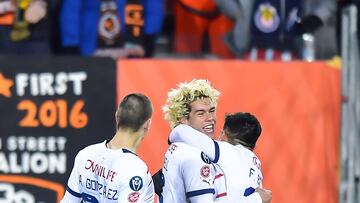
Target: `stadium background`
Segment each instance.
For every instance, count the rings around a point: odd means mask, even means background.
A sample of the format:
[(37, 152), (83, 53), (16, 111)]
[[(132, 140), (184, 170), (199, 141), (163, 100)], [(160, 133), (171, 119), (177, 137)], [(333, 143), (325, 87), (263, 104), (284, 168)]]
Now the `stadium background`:
[[(10, 88), (12, 95), (11, 99), (0, 94), (1, 108), (1, 119), (2, 157), (1, 170), (11, 167), (10, 154), (16, 153), (20, 156), (25, 153), (33, 154), (37, 153), (29, 147), (22, 150), (9, 148), (10, 136), (23, 136), (41, 137), (52, 136), (65, 137), (67, 141), (63, 150), (57, 152), (66, 154), (66, 169), (62, 172), (45, 170), (42, 174), (11, 169), (0, 177), (1, 182), (14, 185), (14, 195), (23, 190), (32, 193), (35, 198), (46, 197), (44, 187), (35, 183), (39, 181), (50, 181), (56, 185), (61, 196), (73, 164), (73, 160), (76, 152), (91, 143), (100, 142), (114, 134), (113, 113), (119, 100), (125, 95), (131, 92), (141, 92), (149, 96), (154, 105), (153, 126), (139, 149), (139, 156), (147, 162), (151, 173), (155, 173), (162, 165), (164, 153), (167, 147), (167, 137), (170, 131), (169, 125), (164, 121), (161, 108), (165, 102), (168, 91), (181, 81), (190, 81), (194, 78), (206, 78), (222, 93), (219, 101), (217, 115), (217, 135), (222, 125), (225, 113), (240, 111), (252, 112), (259, 118), (264, 129), (256, 150), (262, 162), (262, 168), (264, 175), (264, 186), (273, 190), (273, 202), (337, 202), (339, 182), (339, 164), (340, 88), (340, 69), (324, 62), (307, 63), (303, 62), (282, 63), (278, 62), (260, 62), (189, 60), (120, 60), (117, 65), (106, 60), (75, 58), (51, 58), (39, 65), (38, 60), (31, 58), (19, 60), (15, 57), (1, 60), (1, 72), (5, 78), (10, 79), (19, 73), (52, 72), (75, 72), (79, 70), (87, 72), (88, 77), (83, 83), (83, 93), (78, 96), (69, 93), (55, 96), (31, 96), (29, 88), (23, 96), (16, 95), (17, 83)], [(18, 104), (25, 99), (32, 100), (37, 104), (44, 103), (44, 100), (54, 100), (64, 98), (69, 101), (69, 105), (79, 97), (86, 103), (82, 111), (88, 115), (88, 125), (82, 128), (51, 126), (22, 126), (18, 123), (24, 116), (25, 110), (18, 109)], [(21, 180), (26, 181), (30, 178), (36, 178), (32, 189), (27, 187)], [(39, 159), (33, 164), (42, 167), (44, 159)], [(16, 165), (21, 166), (23, 159), (18, 158)], [(117, 98), (114, 92), (115, 82), (117, 83)], [(54, 198), (54, 194), (48, 194), (48, 200)], [(95, 68), (102, 63), (102, 69)], [(44, 150), (46, 154), (53, 152)], [(48, 187), (52, 184), (44, 184)]]
[[(294, 61), (280, 61), (278, 52), (267, 62), (260, 60), (268, 54), (260, 52), (259, 58), (248, 60), (240, 60), (222, 49), (212, 51), (212, 46), (225, 49), (222, 35), (218, 38), (211, 34), (200, 36), (204, 28), (215, 29), (230, 29), (228, 19), (217, 25), (207, 25), (207, 21), (200, 20), (200, 30), (188, 29), (188, 18), (182, 17), (186, 12), (180, 12), (181, 19), (166, 9), (164, 27), (159, 20), (149, 28), (161, 33), (146, 33), (141, 38), (148, 59), (125, 59), (113, 60), (106, 58), (80, 56), (79, 44), (67, 48), (60, 44), (61, 32), (57, 20), (61, 8), (54, 6), (45, 20), (56, 22), (49, 27), (40, 27), (46, 37), (43, 42), (55, 46), (55, 50), (42, 49), (31, 44), (7, 41), (12, 23), (1, 21), (0, 51), (0, 202), (14, 202), (45, 203), (58, 202), (63, 195), (76, 153), (86, 146), (112, 137), (115, 131), (114, 122), (114, 113), (116, 106), (123, 96), (131, 92), (143, 92), (151, 98), (155, 108), (153, 125), (149, 134), (141, 145), (138, 153), (147, 163), (152, 174), (162, 166), (164, 153), (167, 147), (167, 137), (170, 131), (169, 125), (164, 121), (161, 108), (165, 101), (167, 92), (178, 83), (196, 78), (208, 79), (222, 94), (218, 105), (216, 134), (220, 133), (225, 113), (237, 111), (250, 111), (260, 119), (264, 131), (255, 150), (262, 161), (265, 187), (273, 191), (273, 202), (321, 202), (358, 203), (360, 196), (359, 176), (360, 172), (359, 127), (360, 98), (358, 38), (356, 8), (343, 8), (353, 1), (339, 0), (337, 33), (339, 38), (330, 42), (340, 46), (338, 50), (342, 60), (337, 57), (331, 61), (306, 62)], [(179, 25), (187, 31), (196, 32), (183, 37), (177, 30)], [(128, 31), (140, 28), (130, 23), (124, 30)], [(46, 55), (34, 56), (34, 50)], [(138, 4), (140, 0), (126, 0)], [(154, 12), (154, 16), (161, 16), (161, 12)], [(70, 57), (61, 57), (55, 55), (73, 55)], [(55, 4), (63, 1), (48, 1)], [(68, 25), (66, 19), (62, 25)], [(182, 0), (188, 3), (195, 1)], [(181, 8), (176, 6), (175, 11)]]

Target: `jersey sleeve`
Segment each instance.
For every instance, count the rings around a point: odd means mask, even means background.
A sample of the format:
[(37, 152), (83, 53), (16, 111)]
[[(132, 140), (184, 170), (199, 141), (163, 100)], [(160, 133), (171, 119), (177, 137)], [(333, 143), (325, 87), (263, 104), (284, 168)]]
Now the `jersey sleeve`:
[(262, 183), (263, 177), (261, 171), (261, 163), (259, 159), (255, 156), (254, 155), (252, 160), (253, 160), (251, 165), (248, 166), (249, 172), (248, 170), (249, 176), (248, 174), (247, 181), (248, 185), (244, 189), (243, 198), (241, 199), (245, 200), (240, 202), (258, 203), (257, 202), (261, 203), (263, 201), (262, 200), (259, 193), (255, 191), (256, 189), (257, 188), (262, 187)]
[(262, 200), (260, 194), (258, 192), (254, 192), (250, 195), (245, 197), (245, 196), (241, 199), (240, 199), (238, 203), (262, 203)]
[(205, 153), (213, 162), (217, 163), (219, 159), (220, 155), (220, 149), (218, 143), (210, 138), (206, 135), (198, 131), (187, 125), (180, 124), (172, 130), (172, 131), (169, 138), (170, 142), (182, 142), (199, 149)]
[(82, 198), (81, 197), (81, 193), (79, 187), (79, 177), (78, 168), (81, 157), (81, 151), (80, 151), (75, 158), (74, 165), (69, 178), (68, 181), (66, 188), (66, 192), (62, 200), (61, 199), (61, 203), (67, 203), (80, 202)]
[(186, 198), (191, 199), (192, 197), (201, 196), (207, 194), (215, 194), (215, 191), (213, 183), (213, 169), (210, 163), (205, 163), (200, 156), (202, 156), (199, 152), (198, 156), (192, 156), (184, 160), (186, 163), (181, 164), (181, 173), (185, 188)]
[(80, 203), (82, 199), (79, 197), (77, 197), (72, 194), (67, 190), (65, 193), (64, 197), (63, 198), (60, 202), (61, 203)]
[(210, 203), (214, 203), (215, 201), (213, 199), (213, 195), (209, 194), (203, 194), (205, 195), (191, 197), (190, 200), (191, 203), (205, 203), (203, 202)]
[(154, 203), (155, 194), (153, 182), (150, 174), (149, 171), (143, 170), (144, 171), (138, 170), (132, 170), (134, 171), (129, 171), (123, 178), (123, 183), (120, 190), (118, 202), (128, 202), (149, 203)]

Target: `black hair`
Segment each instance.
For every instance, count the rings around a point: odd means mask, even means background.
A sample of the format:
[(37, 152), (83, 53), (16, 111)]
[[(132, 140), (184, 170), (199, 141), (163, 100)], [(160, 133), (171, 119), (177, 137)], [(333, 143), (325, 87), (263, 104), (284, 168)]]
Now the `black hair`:
[(148, 97), (140, 93), (135, 93), (125, 96), (124, 98), (121, 102), (118, 109), (116, 113), (117, 127), (117, 129), (128, 129), (133, 131), (134, 132), (138, 131), (143, 124), (150, 118), (151, 118), (153, 110), (151, 102)]
[(256, 143), (261, 133), (262, 129), (260, 124), (256, 117), (249, 113), (245, 113), (239, 112), (238, 113), (226, 115), (223, 129), (227, 135), (228, 137), (228, 141), (232, 144), (241, 144), (246, 147), (252, 150), (256, 147)]

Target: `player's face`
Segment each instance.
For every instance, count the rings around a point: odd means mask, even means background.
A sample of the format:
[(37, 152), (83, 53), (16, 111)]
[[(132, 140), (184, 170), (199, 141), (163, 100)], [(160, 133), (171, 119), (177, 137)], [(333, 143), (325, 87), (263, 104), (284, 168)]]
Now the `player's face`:
[(214, 137), (215, 126), (216, 122), (216, 108), (209, 98), (205, 98), (203, 99), (199, 99), (191, 103), (191, 111), (189, 114), (189, 118), (184, 123), (188, 125), (212, 138)]

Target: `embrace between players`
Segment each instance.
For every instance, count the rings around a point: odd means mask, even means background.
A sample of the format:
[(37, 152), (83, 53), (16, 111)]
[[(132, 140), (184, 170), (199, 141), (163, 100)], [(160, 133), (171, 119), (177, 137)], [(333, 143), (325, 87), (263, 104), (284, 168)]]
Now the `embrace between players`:
[[(141, 141), (146, 134), (151, 125), (152, 107), (150, 100), (143, 94), (131, 94), (125, 97), (120, 104), (115, 115), (117, 126), (117, 131), (114, 137), (101, 143), (89, 146), (79, 152), (75, 160), (74, 166), (69, 179), (66, 192), (62, 202), (128, 202), (132, 203), (149, 202), (154, 203), (154, 192), (159, 195), (159, 203), (183, 203), (187, 202), (196, 203), (226, 202), (233, 203), (271, 203), (272, 196), (271, 191), (262, 188), (261, 162), (253, 152), (261, 132), (261, 125), (254, 115), (242, 112), (226, 115), (220, 141), (213, 140), (216, 121), (216, 107), (220, 93), (206, 80), (194, 80), (188, 83), (181, 83), (169, 92), (167, 100), (163, 110), (166, 119), (170, 124), (172, 131), (169, 137), (169, 147), (164, 158), (164, 166), (151, 178), (146, 165), (135, 153)], [(94, 164), (98, 164), (97, 170)]]

